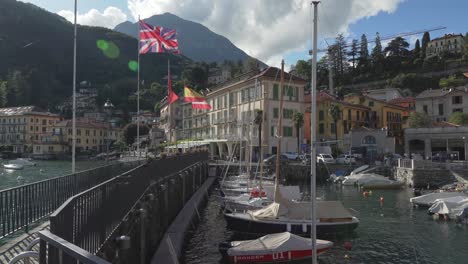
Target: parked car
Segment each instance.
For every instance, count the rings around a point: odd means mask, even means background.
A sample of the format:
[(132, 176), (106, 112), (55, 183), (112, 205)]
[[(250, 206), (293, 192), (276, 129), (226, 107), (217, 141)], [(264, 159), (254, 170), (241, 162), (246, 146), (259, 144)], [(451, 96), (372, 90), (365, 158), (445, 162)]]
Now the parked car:
[(290, 160), (298, 160), (299, 158), (299, 154), (294, 152), (286, 152), (281, 155), (287, 156), (286, 157)]
[(322, 153), (317, 155), (317, 161), (318, 163), (321, 162), (328, 164), (335, 163), (335, 160), (332, 155), (328, 154), (324, 154)]
[[(276, 154), (275, 154), (273, 155), (272, 155), (264, 159), (264, 164), (270, 166), (268, 165), (272, 165), (276, 163)], [(280, 157), (280, 161), (283, 162), (281, 163), (289, 161), (288, 157), (285, 155), (283, 153)]]
[(311, 159), (311, 155), (309, 154), (304, 154), (299, 157), (303, 165), (304, 164), (310, 164)]
[(336, 162), (338, 164), (355, 164), (356, 162), (355, 156), (347, 154), (342, 154), (337, 157)]

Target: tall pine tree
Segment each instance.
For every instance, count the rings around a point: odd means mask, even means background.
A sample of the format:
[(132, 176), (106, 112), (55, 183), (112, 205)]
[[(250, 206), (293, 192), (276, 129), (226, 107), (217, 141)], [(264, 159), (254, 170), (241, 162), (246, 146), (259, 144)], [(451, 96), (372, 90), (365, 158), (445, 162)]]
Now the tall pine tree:
[(357, 65), (356, 60), (357, 62), (359, 52), (358, 45), (358, 41), (357, 39), (353, 39), (352, 44), (348, 53), (347, 54), (350, 58), (347, 60), (352, 63), (353, 72), (355, 70)]
[(367, 38), (365, 34), (362, 34), (361, 39), (359, 54), (358, 64), (358, 68), (362, 71), (366, 71), (366, 70), (368, 67), (369, 54), (368, 47), (368, 43)]
[(371, 58), (374, 71), (377, 74), (379, 74), (383, 72), (384, 57), (383, 55), (381, 42), (379, 33), (377, 31), (375, 41), (375, 46), (372, 50), (371, 54)]
[(430, 37), (429, 32), (425, 32), (423, 35), (422, 41), (421, 45), (422, 43), (421, 52), (421, 58), (423, 58), (424, 59), (426, 55), (426, 50), (427, 46), (430, 41)]
[(421, 56), (421, 51), (420, 42), (418, 38), (415, 43), (415, 48), (414, 48), (412, 53), (413, 55), (413, 61)]
[(337, 56), (337, 60), (340, 77), (342, 77), (344, 74), (346, 67), (346, 43), (343, 34), (339, 34), (336, 39), (335, 45), (336, 45)]
[(1, 81), (0, 79), (0, 107), (5, 107), (7, 103), (7, 82), (5, 81)]

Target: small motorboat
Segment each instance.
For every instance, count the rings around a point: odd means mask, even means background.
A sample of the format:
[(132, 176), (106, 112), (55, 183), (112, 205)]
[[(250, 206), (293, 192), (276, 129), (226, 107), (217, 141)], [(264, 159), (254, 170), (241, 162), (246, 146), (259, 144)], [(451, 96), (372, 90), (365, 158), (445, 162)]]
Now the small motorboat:
[(5, 169), (16, 170), (20, 170), (24, 168), (24, 166), (20, 164), (13, 164), (9, 163), (11, 164), (3, 164), (3, 166)]
[[(232, 263), (269, 263), (293, 261), (307, 259), (312, 257), (312, 240), (308, 238), (304, 238), (287, 232), (271, 234), (252, 240), (236, 241), (221, 243), (219, 249), (223, 256)], [(317, 255), (322, 254), (330, 249), (333, 245), (333, 243), (329, 241), (316, 239)]]
[(22, 158), (18, 158), (14, 160), (12, 160), (11, 159), (10, 164), (16, 164), (24, 166), (36, 166), (36, 164), (35, 163), (31, 161), (31, 159)]

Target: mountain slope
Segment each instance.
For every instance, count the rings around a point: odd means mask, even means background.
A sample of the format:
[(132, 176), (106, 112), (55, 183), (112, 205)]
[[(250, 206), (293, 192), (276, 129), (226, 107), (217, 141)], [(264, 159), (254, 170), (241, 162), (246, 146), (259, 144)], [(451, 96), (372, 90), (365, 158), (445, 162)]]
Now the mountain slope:
[[(246, 53), (237, 47), (226, 38), (213, 32), (201, 24), (186, 20), (169, 13), (165, 13), (160, 15), (156, 15), (146, 19), (143, 21), (155, 26), (161, 26), (171, 28), (177, 30), (179, 43), (182, 54), (196, 61), (215, 62), (222, 62), (226, 60), (236, 61), (241, 60), (243, 61), (249, 57)], [(138, 27), (137, 23), (131, 23), (127, 21), (116, 26), (114, 30), (134, 37), (138, 39)]]
[[(21, 72), (20, 79), (25, 84), (14, 88), (22, 90), (8, 93), (14, 96), (16, 92), (21, 95), (21, 100), (9, 100), (6, 105), (21, 104), (34, 104), (42, 106), (49, 106), (55, 104), (71, 94), (72, 87), (73, 37), (73, 25), (60, 16), (33, 5), (13, 0), (0, 0), (0, 80), (10, 80), (9, 87), (15, 83), (11, 72)], [(107, 29), (98, 27), (78, 26), (77, 55), (77, 83), (86, 80), (98, 88), (123, 79), (134, 79), (135, 86), (128, 89), (136, 89), (136, 68), (129, 67), (129, 63), (137, 61), (137, 41), (129, 36)], [(172, 73), (180, 75), (183, 66), (191, 61), (183, 56), (147, 54), (141, 57), (141, 77), (148, 83), (155, 81), (160, 81), (167, 71), (167, 59), (171, 58)]]

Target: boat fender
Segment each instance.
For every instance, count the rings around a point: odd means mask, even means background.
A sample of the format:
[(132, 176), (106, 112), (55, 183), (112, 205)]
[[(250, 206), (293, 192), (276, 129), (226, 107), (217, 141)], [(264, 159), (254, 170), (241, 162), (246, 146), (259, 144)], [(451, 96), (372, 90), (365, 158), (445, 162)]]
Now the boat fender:
[(352, 248), (352, 243), (348, 241), (343, 244), (345, 249), (347, 250), (351, 250)]
[(303, 223), (302, 226), (302, 232), (305, 233), (307, 232), (307, 224)]
[(289, 223), (286, 224), (287, 230), (289, 232), (291, 232), (291, 224)]

